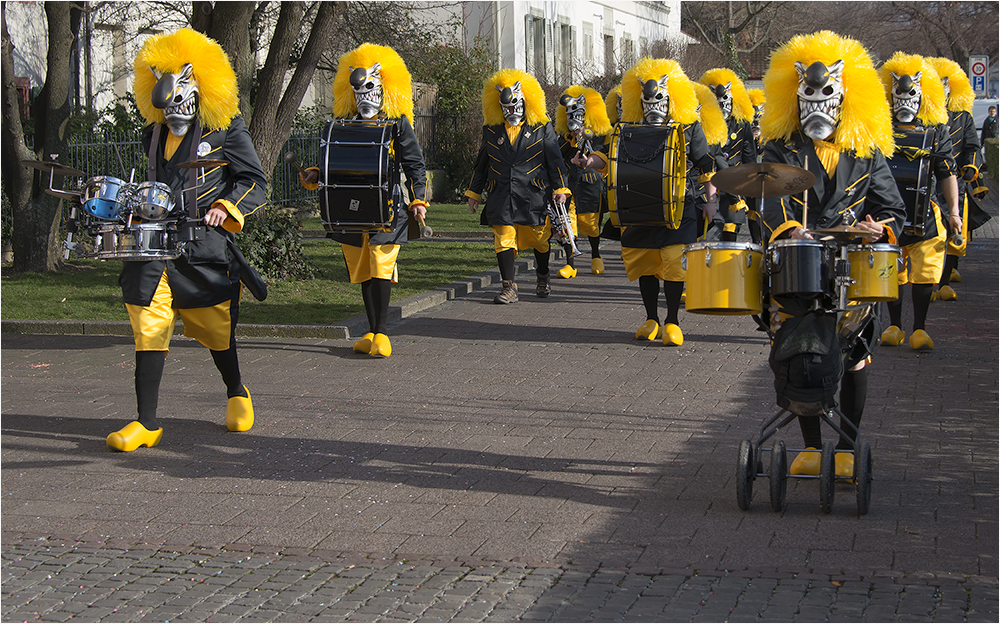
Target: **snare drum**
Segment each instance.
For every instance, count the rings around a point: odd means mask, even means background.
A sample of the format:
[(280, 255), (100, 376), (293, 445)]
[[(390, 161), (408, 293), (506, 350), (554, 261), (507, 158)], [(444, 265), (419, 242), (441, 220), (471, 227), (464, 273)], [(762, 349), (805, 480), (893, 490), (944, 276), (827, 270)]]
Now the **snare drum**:
[(770, 280), (770, 294), (774, 296), (796, 295), (811, 298), (835, 294), (834, 283), (836, 255), (836, 245), (821, 241), (804, 239), (781, 239), (769, 243), (766, 254), (767, 270)]
[(664, 226), (674, 230), (680, 227), (685, 201), (686, 171), (686, 149), (683, 129), (678, 123), (661, 126), (650, 126), (619, 124), (611, 138), (608, 193), (608, 200), (611, 223), (615, 226), (641, 225), (650, 226)]
[(173, 216), (175, 206), (171, 189), (167, 184), (160, 182), (147, 181), (139, 184), (137, 188), (137, 206), (135, 210), (137, 215), (146, 220), (159, 221)]
[(393, 228), (398, 201), (393, 202), (392, 191), (399, 183), (394, 178), (398, 169), (390, 155), (390, 145), (397, 131), (394, 123), (381, 123), (340, 120), (330, 120), (325, 125), (320, 145), (320, 177), (319, 190), (321, 219), (325, 230), (332, 233), (391, 232)]
[(127, 185), (123, 180), (110, 176), (96, 176), (86, 182), (81, 200), (83, 209), (86, 214), (104, 221), (117, 221), (121, 218), (122, 208), (125, 198)]
[(94, 257), (101, 259), (123, 260), (128, 261), (171, 260), (179, 258), (183, 249), (178, 237), (175, 222), (151, 222), (149, 223), (138, 223), (127, 226), (123, 224), (107, 224), (98, 227), (94, 239), (95, 250)]
[(720, 242), (701, 242), (684, 246), (682, 261), (687, 273), (685, 310), (693, 313), (719, 315), (745, 315), (760, 314), (762, 309), (763, 254), (760, 246), (752, 243)]
[(847, 289), (847, 298), (854, 301), (869, 302), (891, 301), (898, 298), (898, 263), (902, 253), (897, 246), (888, 244), (876, 244), (872, 245), (848, 245), (847, 256), (850, 266), (850, 277), (852, 282)]

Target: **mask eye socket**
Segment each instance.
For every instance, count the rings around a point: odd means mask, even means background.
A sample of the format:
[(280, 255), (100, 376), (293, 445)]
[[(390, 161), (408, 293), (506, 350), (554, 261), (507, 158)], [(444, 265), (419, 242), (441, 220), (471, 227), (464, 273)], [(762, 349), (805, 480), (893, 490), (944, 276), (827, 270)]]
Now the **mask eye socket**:
[(823, 89), (823, 94), (827, 96), (832, 96), (834, 92), (834, 90), (832, 86), (828, 86)]
[(815, 90), (811, 87), (807, 87), (804, 92), (806, 96), (811, 96), (815, 94)]
[(662, 100), (664, 96), (662, 95), (664, 94), (657, 94), (656, 97), (657, 100)]

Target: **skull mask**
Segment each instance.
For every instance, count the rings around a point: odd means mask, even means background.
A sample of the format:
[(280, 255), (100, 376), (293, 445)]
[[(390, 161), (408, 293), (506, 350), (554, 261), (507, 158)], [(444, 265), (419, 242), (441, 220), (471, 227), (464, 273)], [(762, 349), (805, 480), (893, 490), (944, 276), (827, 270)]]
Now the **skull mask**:
[(950, 103), (950, 96), (951, 90), (948, 76), (942, 76), (941, 78), (943, 89), (944, 87), (945, 100), (944, 100), (946, 104)]
[(576, 132), (583, 129), (586, 110), (586, 99), (585, 95), (581, 95), (575, 98), (565, 93), (560, 99), (560, 104), (566, 109), (567, 127), (570, 132)]
[(500, 92), (499, 99), (505, 121), (512, 126), (517, 126), (524, 119), (525, 103), (520, 81), (518, 81), (511, 87), (501, 88), (498, 84), (496, 88)]
[(152, 70), (157, 81), (151, 93), (151, 102), (156, 108), (163, 109), (166, 124), (174, 136), (184, 136), (193, 123), (198, 112), (199, 90), (198, 83), (193, 73), (193, 66), (186, 63), (178, 73), (163, 73), (156, 70)]
[(640, 81), (642, 87), (641, 100), (643, 111), (643, 117), (646, 123), (654, 125), (665, 123), (669, 118), (669, 97), (667, 86), (669, 75), (664, 75), (658, 80), (651, 79), (644, 82)]
[(351, 70), (349, 81), (354, 92), (358, 114), (364, 119), (374, 119), (382, 108), (383, 92), (381, 77), (381, 63), (376, 63), (370, 68), (348, 68)]
[(763, 104), (754, 107), (754, 115), (753, 120), (751, 125), (753, 132), (759, 132), (760, 124), (760, 120), (762, 116), (763, 112)]
[(909, 123), (916, 119), (922, 96), (921, 80), (922, 72), (918, 71), (911, 76), (907, 75), (899, 76), (891, 72), (892, 82), (892, 108), (895, 119), (901, 123)]
[(728, 120), (732, 114), (733, 106), (732, 83), (728, 82), (729, 83), (716, 85), (713, 90), (721, 110), (725, 119)]
[(799, 79), (799, 86), (797, 92), (800, 124), (805, 134), (815, 140), (826, 140), (836, 131), (839, 121), (839, 112), (844, 98), (843, 71), (845, 64), (843, 60), (839, 60), (829, 67), (819, 61), (813, 63), (807, 68), (802, 62), (796, 62), (795, 66)]

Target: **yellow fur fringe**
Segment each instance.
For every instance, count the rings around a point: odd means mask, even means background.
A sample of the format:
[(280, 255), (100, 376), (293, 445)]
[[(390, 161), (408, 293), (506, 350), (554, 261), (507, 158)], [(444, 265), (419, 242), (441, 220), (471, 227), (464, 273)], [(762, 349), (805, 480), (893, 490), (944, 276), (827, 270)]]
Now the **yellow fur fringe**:
[(620, 121), (618, 118), (618, 103), (621, 98), (621, 85), (620, 83), (609, 91), (605, 98), (605, 106), (608, 118), (612, 126)]
[[(612, 128), (603, 99), (599, 92), (591, 88), (578, 85), (572, 85), (563, 92), (575, 98), (585, 94), (585, 107), (584, 126), (593, 131), (596, 136), (605, 136), (611, 133)], [(561, 104), (557, 104), (556, 109), (555, 130), (561, 135), (565, 135), (568, 131), (566, 109)]]
[(726, 121), (713, 90), (704, 84), (698, 83), (693, 83), (699, 101), (701, 105), (700, 114), (700, 121), (708, 143), (712, 145), (722, 146), (727, 143), (728, 129)]
[(937, 73), (932, 64), (925, 57), (901, 52), (897, 52), (879, 68), (879, 74), (882, 80), (887, 98), (891, 101), (892, 80), (891, 72), (898, 76), (913, 75), (917, 72), (922, 72), (921, 81), (922, 94), (920, 107), (917, 116), (924, 124), (933, 125), (944, 124), (948, 122), (948, 117), (943, 86)]
[(732, 114), (738, 121), (747, 122), (752, 121), (754, 116), (753, 105), (743, 81), (731, 70), (726, 68), (716, 68), (706, 71), (697, 82), (710, 87), (722, 84), (731, 83), (731, 88), (733, 99), (733, 109)]
[(225, 53), (217, 42), (190, 28), (183, 28), (173, 33), (156, 35), (146, 40), (134, 61), (135, 91), (136, 103), (141, 113), (148, 123), (165, 123), (164, 111), (152, 106), (151, 93), (158, 80), (151, 70), (156, 70), (163, 73), (177, 73), (188, 63), (192, 64), (199, 89), (199, 100), (198, 115), (204, 128), (216, 130), (227, 128), (233, 117), (239, 114), (239, 99), (236, 76)]
[(382, 112), (389, 118), (399, 118), (405, 116), (413, 124), (413, 108), (411, 76), (403, 60), (396, 51), (389, 47), (365, 43), (355, 49), (343, 54), (339, 59), (333, 85), (333, 115), (338, 118), (352, 117), (358, 113), (354, 93), (349, 80), (352, 69), (360, 67), (369, 68), (380, 62), (383, 93)]
[(839, 123), (833, 140), (841, 151), (852, 151), (862, 158), (870, 158), (877, 149), (888, 157), (896, 150), (893, 138), (891, 112), (879, 77), (865, 48), (856, 41), (829, 31), (822, 31), (808, 35), (798, 35), (772, 53), (768, 70), (763, 77), (766, 105), (761, 120), (762, 143), (767, 140), (787, 139), (800, 128), (797, 93), (799, 81), (794, 64), (797, 60), (808, 66), (819, 60), (829, 66), (840, 60), (845, 61), (844, 76), (845, 100), (841, 108)]
[(975, 93), (966, 74), (956, 62), (950, 59), (938, 57), (928, 59), (933, 65), (938, 74), (942, 79), (947, 77), (949, 81), (950, 94), (948, 98), (947, 107), (949, 111), (959, 112), (963, 111), (972, 113), (975, 99)]
[(666, 75), (670, 76), (667, 85), (669, 97), (669, 120), (685, 124), (693, 123), (699, 119), (697, 111), (698, 100), (692, 82), (686, 75), (681, 67), (676, 61), (664, 59), (656, 59), (645, 57), (624, 74), (622, 81), (623, 121), (633, 123), (641, 123), (643, 119), (641, 99), (642, 83), (652, 79), (657, 80)]
[(525, 99), (525, 122), (530, 125), (546, 124), (549, 120), (546, 110), (545, 94), (538, 82), (533, 76), (521, 70), (515, 69), (504, 69), (497, 72), (485, 82), (482, 94), (482, 103), (484, 118), (484, 125), (500, 125), (504, 123), (504, 117), (499, 101), (500, 92), (497, 87), (501, 89), (513, 86), (516, 82), (520, 81), (523, 95)]

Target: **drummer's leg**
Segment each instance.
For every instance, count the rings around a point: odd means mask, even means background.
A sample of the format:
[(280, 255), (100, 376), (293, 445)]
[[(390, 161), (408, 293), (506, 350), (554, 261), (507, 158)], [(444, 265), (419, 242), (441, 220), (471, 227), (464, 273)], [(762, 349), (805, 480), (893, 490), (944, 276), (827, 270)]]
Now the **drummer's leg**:
[(400, 245), (395, 244), (369, 245), (370, 252), (369, 269), (371, 277), (372, 334), (374, 334), (369, 354), (378, 357), (388, 357), (391, 353), (391, 344), (387, 335), (387, 327), (389, 307), (391, 296), (392, 284), (398, 280), (397, 261)]

